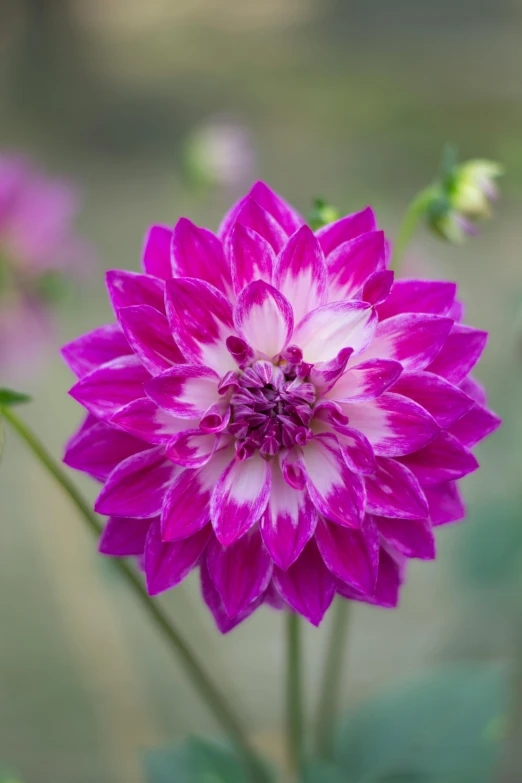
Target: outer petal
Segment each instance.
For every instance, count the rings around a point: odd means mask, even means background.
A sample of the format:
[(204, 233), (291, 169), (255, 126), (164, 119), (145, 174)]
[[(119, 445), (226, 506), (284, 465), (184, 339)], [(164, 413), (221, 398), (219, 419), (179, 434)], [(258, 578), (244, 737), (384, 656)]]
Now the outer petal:
[(172, 234), (172, 229), (161, 225), (154, 225), (149, 230), (145, 239), (143, 254), (143, 261), (144, 271), (148, 274), (166, 280), (172, 278), (171, 252)]
[(294, 611), (302, 615), (313, 625), (318, 626), (327, 610), (332, 602), (336, 587), (336, 580), (325, 565), (313, 538), (307, 545), (298, 559), (284, 572), (275, 566), (273, 579), (276, 587), (284, 599)]
[(333, 387), (326, 393), (325, 397), (341, 402), (352, 402), (370, 400), (378, 397), (395, 382), (402, 372), (402, 366), (399, 362), (383, 359), (370, 359), (349, 369), (338, 379)]
[(429, 520), (407, 520), (394, 518), (374, 517), (376, 522), (379, 532), (391, 547), (406, 557), (428, 560), (434, 559), (436, 555), (435, 541)]
[(328, 289), (328, 300), (332, 302), (350, 299), (362, 288), (369, 277), (375, 272), (385, 268), (385, 246), (384, 233), (380, 231), (373, 231), (359, 236), (340, 245), (328, 255), (327, 261), (329, 282)]
[(240, 294), (243, 289), (252, 282), (260, 279), (271, 284), (273, 271), (276, 261), (276, 256), (270, 244), (258, 233), (236, 222), (230, 236), (230, 257), (233, 285), (236, 296)]
[(279, 253), (287, 238), (287, 234), (274, 217), (269, 212), (264, 209), (252, 198), (248, 198), (242, 207), (237, 217), (237, 222), (261, 235), (266, 240), (276, 253)]
[(401, 394), (415, 401), (431, 414), (441, 427), (447, 427), (465, 414), (473, 404), (472, 400), (462, 391), (439, 376), (429, 372), (421, 372), (419, 373), (403, 373), (392, 388), (393, 393)]
[(302, 349), (304, 361), (311, 363), (332, 361), (343, 348), (352, 348), (355, 356), (365, 350), (372, 340), (376, 328), (377, 318), (372, 308), (361, 302), (337, 302), (316, 309), (307, 315), (297, 327), (291, 340)]
[(394, 316), (379, 323), (375, 331), (375, 335), (371, 345), (364, 353), (362, 357), (364, 361), (375, 358), (396, 360), (400, 362), (405, 370), (412, 372), (421, 370), (427, 367), (441, 349), (448, 337), (453, 323), (451, 319), (438, 316), (413, 313)]
[(210, 518), (210, 501), (213, 490), (221, 474), (230, 460), (230, 450), (216, 454), (209, 462), (199, 469), (185, 469), (174, 480), (165, 497), (161, 518), (161, 529), (163, 540), (170, 541), (185, 538), (195, 533), (207, 524)]
[(220, 477), (216, 485), (211, 498), (210, 513), (211, 519), (217, 538), (223, 546), (227, 546), (238, 540), (262, 515), (269, 500), (271, 485), (271, 475), (268, 463), (257, 453), (249, 459), (242, 461), (232, 460)]
[(400, 556), (393, 557), (387, 550), (381, 547), (379, 567), (379, 572), (375, 592), (371, 595), (364, 594), (354, 590), (343, 582), (338, 582), (337, 587), (337, 592), (342, 596), (346, 598), (380, 606), (383, 608), (393, 608), (397, 606), (399, 597), (399, 589), (403, 579), (403, 570), (402, 565), (399, 561)]
[(153, 400), (147, 397), (135, 400), (119, 410), (111, 419), (111, 423), (122, 429), (127, 433), (151, 444), (168, 444), (176, 434), (183, 431), (196, 428), (198, 424), (198, 420), (177, 419), (157, 405)]
[(368, 302), (374, 306), (380, 304), (388, 298), (394, 278), (394, 271), (384, 269), (375, 272), (368, 278), (363, 287), (361, 297), (363, 301)]
[(409, 280), (402, 279), (394, 282), (390, 293), (385, 302), (378, 306), (379, 319), (383, 320), (402, 313), (429, 313), (443, 316), (448, 315), (454, 302), (456, 291), (456, 283), (443, 281)]
[(324, 256), (318, 241), (309, 227), (304, 225), (287, 241), (278, 258), (274, 274), (274, 285), (286, 298), (292, 306), (295, 322), (299, 323), (306, 314), (327, 302), (327, 272)]
[(219, 631), (224, 634), (227, 633), (252, 614), (263, 602), (265, 596), (260, 596), (257, 600), (251, 603), (244, 611), (232, 618), (228, 614), (221, 598), (209, 574), (205, 559), (202, 560), (200, 570), (202, 595), (205, 602), (212, 613)]
[(204, 281), (188, 278), (180, 278), (167, 282), (166, 303), (168, 319), (177, 344), (188, 361), (193, 364), (202, 364), (216, 370), (221, 376), (230, 370), (237, 370), (237, 365), (231, 356), (226, 346), (226, 339), (233, 333), (232, 306), (220, 291)]
[(426, 487), (424, 491), (429, 504), (429, 517), (433, 525), (435, 526), (459, 521), (464, 518), (466, 511), (464, 503), (458, 489), (456, 482), (447, 482), (439, 485)]
[(474, 378), (470, 376), (465, 377), (459, 385), (460, 389), (477, 403), (480, 405), (485, 406), (487, 401), (486, 389)]
[(175, 586), (181, 582), (197, 564), (207, 544), (211, 534), (210, 525), (189, 538), (172, 543), (167, 543), (162, 540), (159, 522), (155, 521), (151, 526), (148, 533), (145, 550), (145, 569), (148, 591), (150, 595), (155, 595)]
[(428, 504), (418, 481), (412, 472), (395, 460), (383, 458), (377, 458), (378, 468), (374, 476), (365, 477), (365, 481), (367, 497), (366, 502), (366, 510), (375, 515), (395, 518), (414, 519), (426, 518), (428, 514)]
[(222, 243), (211, 231), (198, 227), (186, 218), (181, 218), (175, 226), (172, 238), (172, 263), (175, 277), (183, 277), (196, 278), (206, 281), (227, 295), (231, 290), (232, 284), (230, 268), (225, 259)]
[(297, 490), (288, 485), (284, 478), (279, 463), (273, 460), (269, 464), (271, 469), (272, 479), (270, 498), (260, 523), (260, 528), (264, 543), (274, 561), (281, 569), (286, 570), (296, 559), (301, 553), (304, 547), (313, 535), (317, 522), (317, 512), (306, 490)]
[(184, 358), (175, 343), (166, 317), (149, 305), (136, 305), (118, 309), (118, 318), (130, 346), (149, 372), (154, 375), (159, 373), (175, 364), (184, 362)]
[(496, 414), (480, 405), (475, 404), (465, 415), (449, 427), (448, 431), (457, 438), (465, 447), (470, 448), (487, 436), (491, 434), (501, 425), (502, 421)]
[(98, 513), (125, 517), (144, 518), (159, 515), (161, 510), (166, 490), (174, 478), (178, 468), (165, 458), (163, 449), (159, 446), (137, 454), (126, 459), (118, 465), (109, 477), (95, 504), (95, 509)]
[(377, 456), (401, 456), (413, 452), (429, 443), (436, 436), (440, 429), (433, 417), (418, 404), (403, 396), (386, 392), (372, 401), (341, 404), (343, 412), (348, 416), (350, 426), (363, 433), (369, 441)]
[(427, 368), (431, 372), (440, 375), (454, 384), (459, 384), (472, 369), (478, 361), (487, 342), (487, 333), (461, 324), (455, 323), (443, 347)]
[(264, 209), (274, 218), (288, 235), (292, 234), (303, 225), (304, 220), (300, 214), (289, 204), (262, 181), (257, 181), (253, 186), (250, 192), (250, 196)]
[(378, 572), (380, 543), (377, 528), (372, 518), (367, 516), (359, 530), (351, 530), (324, 520), (320, 520), (316, 532), (315, 539), (322, 557), (326, 565), (333, 574), (342, 581), (348, 583), (357, 590), (367, 593), (374, 593)]
[(139, 519), (116, 517), (110, 517), (105, 526), (99, 542), (99, 551), (101, 554), (120, 557), (135, 556), (142, 555), (145, 549), (145, 543), (150, 526), (153, 520), (149, 519)]
[(306, 471), (308, 493), (317, 509), (328, 518), (348, 527), (359, 527), (363, 516), (365, 495), (363, 481), (360, 476), (349, 469), (343, 457), (340, 447), (332, 436), (324, 435), (319, 435), (310, 440), (304, 449), (304, 463)]
[(190, 365), (177, 365), (149, 380), (145, 387), (147, 395), (159, 406), (176, 417), (187, 419), (200, 419), (209, 407), (220, 400), (218, 389), (218, 377), (214, 371), (207, 367)]
[(210, 460), (216, 449), (219, 442), (219, 436), (212, 432), (208, 433), (196, 428), (183, 431), (173, 437), (166, 449), (167, 457), (177, 464), (189, 468), (200, 468)]
[(132, 350), (119, 325), (114, 323), (100, 327), (80, 337), (65, 345), (61, 350), (62, 356), (70, 368), (80, 379), (101, 365), (125, 355), (132, 355)]
[(105, 481), (110, 474), (120, 462), (130, 456), (148, 448), (147, 444), (98, 420), (94, 419), (83, 427), (68, 442), (63, 460), (65, 464), (72, 468), (82, 471), (101, 481)]
[(459, 440), (447, 432), (441, 432), (431, 443), (413, 454), (401, 458), (401, 462), (407, 466), (414, 474), (422, 485), (432, 485), (458, 479), (477, 469), (479, 465), (472, 453), (462, 446)]
[(245, 288), (238, 298), (234, 315), (235, 324), (238, 331), (248, 344), (261, 353), (271, 358), (280, 353), (287, 344), (292, 334), (293, 326), (293, 319), (292, 308), (283, 295), (270, 285), (262, 281), (256, 281)]
[(223, 547), (215, 538), (209, 546), (206, 560), (209, 573), (229, 616), (233, 617), (241, 613), (266, 590), (272, 576), (273, 564), (269, 554), (263, 543), (259, 530), (250, 530), (238, 540), (227, 547)]
[(164, 281), (152, 276), (119, 270), (111, 270), (106, 273), (106, 283), (111, 303), (115, 313), (121, 308), (133, 305), (148, 304), (164, 314), (165, 310), (164, 300), (165, 288)]
[(316, 233), (324, 253), (327, 256), (340, 245), (362, 234), (375, 231), (377, 226), (374, 213), (370, 206), (360, 211), (346, 216), (319, 229)]
[(86, 408), (95, 416), (103, 420), (111, 419), (119, 410), (132, 401), (145, 396), (144, 384), (151, 376), (136, 356), (124, 356), (102, 365), (81, 379), (70, 391), (70, 395)]

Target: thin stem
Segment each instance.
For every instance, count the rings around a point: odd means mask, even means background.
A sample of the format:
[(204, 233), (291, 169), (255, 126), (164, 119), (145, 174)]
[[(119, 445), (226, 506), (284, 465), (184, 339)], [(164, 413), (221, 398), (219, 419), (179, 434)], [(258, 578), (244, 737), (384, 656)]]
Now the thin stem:
[(319, 755), (327, 760), (331, 760), (333, 753), (336, 722), (338, 717), (342, 682), (343, 667), (350, 613), (350, 601), (337, 596), (332, 613), (332, 630), (326, 657), (317, 716), (316, 735), (317, 751)]
[(302, 678), (302, 670), (299, 615), (289, 611), (286, 616), (287, 628), (287, 733), (289, 767), (292, 774), (299, 773), (302, 764), (303, 748), (303, 713), (301, 684)]
[[(219, 723), (229, 736), (242, 758), (252, 783), (266, 783), (266, 776), (245, 735), (242, 723), (224, 697), (214, 684), (180, 633), (169, 618), (149, 596), (141, 580), (131, 566), (123, 559), (115, 558), (114, 563), (122, 574), (151, 619), (167, 641), (194, 685)], [(10, 407), (0, 406), (0, 415), (5, 418), (47, 470), (51, 474), (77, 507), (87, 525), (97, 537), (102, 531), (102, 525), (88, 503), (60, 465), (52, 456), (38, 438)]]
[(410, 203), (398, 231), (394, 245), (394, 249), (392, 259), (389, 268), (397, 273), (402, 262), (406, 248), (410, 242), (417, 227), (434, 196), (435, 190), (433, 185), (421, 191)]

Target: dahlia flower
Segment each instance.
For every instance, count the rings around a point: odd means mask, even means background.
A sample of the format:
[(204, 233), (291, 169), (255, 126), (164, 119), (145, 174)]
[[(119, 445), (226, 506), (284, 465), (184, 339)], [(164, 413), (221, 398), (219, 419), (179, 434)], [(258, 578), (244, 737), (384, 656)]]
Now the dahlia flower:
[(86, 245), (71, 233), (71, 223), (77, 208), (77, 197), (66, 183), (49, 179), (35, 169), (29, 161), (19, 156), (0, 156), (0, 364), (4, 367), (28, 352), (35, 353), (37, 348), (50, 333), (49, 298), (59, 283), (59, 276), (69, 275), (72, 269), (78, 269), (88, 257)]
[(395, 606), (407, 558), (435, 558), (434, 527), (461, 519), (465, 512), (457, 481), (479, 466), (470, 448), (499, 425), (499, 419), (485, 407), (484, 391), (469, 375), (486, 344), (486, 333), (463, 324), (454, 283), (395, 279), (387, 267), (387, 243), (369, 207), (312, 232), (297, 212), (260, 181), (225, 217), (217, 235), (182, 218), (174, 228), (151, 227), (144, 247), (144, 274), (111, 270), (106, 282), (117, 322), (101, 327), (63, 347), (64, 358), (80, 379), (70, 392), (89, 414), (66, 448), (65, 462), (103, 482), (95, 510), (109, 517), (99, 546), (102, 554), (139, 557), (151, 595), (173, 588), (199, 566), (203, 596), (222, 632), (230, 630), (263, 603), (290, 608), (318, 626), (335, 595), (388, 607)]

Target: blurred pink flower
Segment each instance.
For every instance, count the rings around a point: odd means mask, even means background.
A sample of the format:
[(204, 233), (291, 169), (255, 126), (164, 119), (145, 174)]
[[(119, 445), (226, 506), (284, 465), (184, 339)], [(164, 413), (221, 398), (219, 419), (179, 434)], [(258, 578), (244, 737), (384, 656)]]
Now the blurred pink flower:
[(469, 376), (486, 343), (486, 333), (461, 324), (455, 283), (394, 279), (387, 267), (388, 246), (370, 208), (337, 220), (313, 233), (293, 208), (260, 182), (225, 217), (218, 236), (182, 218), (173, 230), (157, 226), (150, 230), (144, 253), (144, 273), (108, 272), (108, 292), (119, 324), (105, 325), (65, 346), (63, 356), (80, 379), (70, 392), (90, 413), (67, 447), (65, 463), (92, 475), (104, 484), (95, 509), (110, 517), (99, 548), (107, 555), (141, 555), (151, 595), (176, 586), (195, 566), (200, 566), (203, 596), (222, 631), (229, 630), (263, 603), (287, 605), (317, 626), (335, 595), (385, 606), (396, 606), (405, 558), (435, 558), (433, 527), (463, 518), (464, 508), (456, 481), (479, 466), (469, 448), (499, 426), (499, 419), (484, 407), (484, 393)]

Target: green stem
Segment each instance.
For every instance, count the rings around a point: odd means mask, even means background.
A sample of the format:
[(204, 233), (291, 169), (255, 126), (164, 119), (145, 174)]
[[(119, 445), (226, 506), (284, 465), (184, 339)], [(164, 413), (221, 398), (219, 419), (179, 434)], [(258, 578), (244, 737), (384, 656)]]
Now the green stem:
[(287, 727), (288, 759), (291, 774), (299, 773), (301, 768), (303, 753), (303, 714), (301, 684), (302, 676), (302, 670), (299, 615), (289, 611), (286, 616), (287, 628)]
[[(224, 730), (228, 735), (242, 758), (252, 783), (266, 783), (266, 776), (245, 735), (242, 723), (231, 708), (226, 699), (216, 687), (180, 633), (169, 618), (149, 596), (141, 580), (131, 566), (123, 559), (115, 558), (114, 562), (155, 625), (162, 634), (181, 663), (192, 682)], [(75, 505), (90, 529), (98, 537), (102, 531), (102, 525), (88, 503), (60, 465), (52, 456), (37, 437), (10, 407), (0, 406), (0, 413), (10, 424), (46, 469), (55, 479)]]
[(392, 259), (389, 268), (397, 273), (402, 262), (405, 251), (413, 236), (418, 224), (425, 214), (427, 209), (435, 194), (435, 188), (431, 186), (423, 190), (410, 202), (398, 231), (394, 245), (394, 249)]
[(317, 753), (324, 758), (331, 761), (333, 753), (336, 724), (338, 716), (342, 682), (343, 662), (347, 636), (351, 603), (343, 598), (337, 597), (332, 614), (332, 630), (325, 663), (320, 699), (317, 716), (316, 735)]

